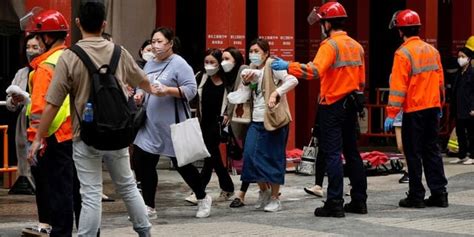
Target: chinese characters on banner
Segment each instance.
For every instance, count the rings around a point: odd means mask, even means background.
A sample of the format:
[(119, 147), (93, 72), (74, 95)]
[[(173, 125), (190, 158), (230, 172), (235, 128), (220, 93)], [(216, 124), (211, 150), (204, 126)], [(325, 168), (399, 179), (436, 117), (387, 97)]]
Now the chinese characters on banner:
[(246, 43), (245, 35), (246, 27), (245, 29), (246, 17), (246, 0), (207, 0), (206, 37), (206, 48), (217, 48), (222, 50), (230, 46), (234, 46), (241, 51), (244, 56), (245, 54)]
[[(292, 61), (296, 58), (294, 54), (295, 50), (295, 0), (258, 0), (258, 36), (269, 41), (271, 51), (271, 55), (283, 58), (285, 60)], [(290, 123), (290, 130), (287, 145), (287, 149), (293, 149), (295, 146), (295, 123), (297, 123), (298, 119), (295, 113), (295, 93), (294, 90), (286, 94), (293, 119), (296, 122)]]
[(286, 60), (294, 60), (295, 39), (294, 37), (295, 33), (294, 26), (295, 28), (294, 19), (295, 5), (294, 0), (259, 0), (258, 5), (258, 19), (259, 24), (258, 29), (259, 33), (259, 37), (268, 40), (270, 45), (272, 55), (280, 57)]

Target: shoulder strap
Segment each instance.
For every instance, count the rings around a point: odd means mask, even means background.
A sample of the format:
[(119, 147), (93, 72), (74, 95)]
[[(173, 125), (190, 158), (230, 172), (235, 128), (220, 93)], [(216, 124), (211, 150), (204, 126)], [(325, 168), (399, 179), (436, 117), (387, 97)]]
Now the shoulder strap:
[(118, 64), (121, 54), (121, 46), (115, 44), (114, 47), (114, 49), (111, 60), (110, 59), (109, 67), (111, 74), (115, 75), (116, 67), (117, 69)]
[(97, 68), (85, 51), (79, 46), (76, 44), (69, 49), (77, 55), (84, 64), (89, 72), (91, 74), (95, 73), (96, 70), (97, 72)]
[[(97, 68), (88, 55), (81, 47), (76, 44), (71, 47), (70, 50), (74, 52), (81, 60), (84, 64), (88, 70), (90, 74), (94, 73), (97, 69)], [(117, 68), (121, 53), (121, 47), (118, 45), (114, 45), (114, 49), (111, 60), (110, 59), (109, 67), (111, 71), (112, 74), (115, 74), (116, 68)]]

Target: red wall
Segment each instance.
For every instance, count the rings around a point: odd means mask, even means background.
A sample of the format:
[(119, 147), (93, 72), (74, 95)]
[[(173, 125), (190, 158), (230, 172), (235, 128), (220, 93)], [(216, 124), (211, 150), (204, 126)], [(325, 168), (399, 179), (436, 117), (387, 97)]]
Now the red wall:
[[(280, 57), (286, 60), (294, 60), (295, 44), (295, 0), (258, 0), (258, 36), (269, 41), (272, 55)], [(299, 121), (295, 113), (295, 95), (294, 90), (287, 94), (287, 97), (292, 115), (293, 121), (290, 125), (290, 132), (287, 147), (290, 149), (295, 147), (295, 125)]]
[(207, 0), (206, 34), (206, 48), (218, 48), (222, 50), (230, 46), (233, 46), (237, 48), (245, 55), (246, 42), (245, 37), (246, 29), (245, 25), (246, 21), (246, 4), (245, 0)]
[(437, 47), (438, 30), (437, 25), (438, 27), (438, 1), (430, 0), (407, 0), (407, 8), (411, 9), (417, 12), (420, 16), (422, 25), (420, 34), (420, 38), (424, 39), (427, 42)]
[(457, 52), (460, 48), (464, 47), (466, 40), (472, 35), (474, 35), (474, 0), (457, 0), (452, 2), (452, 10), (453, 14), (452, 25), (451, 30), (452, 28), (452, 54), (457, 56)]
[(156, 26), (164, 26), (169, 27), (175, 30), (176, 32), (176, 0), (156, 0)]

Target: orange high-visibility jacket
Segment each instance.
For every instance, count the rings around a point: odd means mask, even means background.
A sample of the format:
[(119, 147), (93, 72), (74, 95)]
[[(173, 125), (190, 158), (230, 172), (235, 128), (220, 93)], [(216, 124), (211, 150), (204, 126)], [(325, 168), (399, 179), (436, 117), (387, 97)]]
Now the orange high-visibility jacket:
[(403, 43), (395, 53), (390, 82), (390, 88), (388, 105), (386, 109), (387, 117), (394, 118), (401, 109), (406, 113), (413, 112), (425, 109), (441, 106), (441, 93), (444, 99), (444, 77), (439, 52), (431, 45), (423, 41), (418, 37), (410, 37)]
[[(53, 77), (55, 64), (54, 60), (47, 60), (51, 57), (58, 55), (54, 53), (61, 53), (67, 46), (59, 46), (54, 48), (53, 48), (37, 57), (30, 63), (33, 71), (30, 77), (31, 102), (29, 110), (29, 119), (30, 123), (27, 129), (27, 137), (29, 141), (33, 141), (40, 123), (42, 113), (47, 103), (45, 99), (49, 86)], [(58, 142), (68, 141), (72, 139), (72, 126), (70, 116), (65, 120), (54, 133), (54, 134)]]
[(364, 53), (363, 47), (356, 41), (350, 37), (343, 31), (333, 33), (328, 39), (322, 41), (319, 49), (313, 61), (307, 64), (303, 64), (296, 62), (289, 63), (288, 73), (293, 75), (298, 78), (309, 80), (320, 78), (320, 94), (319, 103), (329, 105), (343, 98), (354, 90), (363, 91), (365, 86), (365, 76)]

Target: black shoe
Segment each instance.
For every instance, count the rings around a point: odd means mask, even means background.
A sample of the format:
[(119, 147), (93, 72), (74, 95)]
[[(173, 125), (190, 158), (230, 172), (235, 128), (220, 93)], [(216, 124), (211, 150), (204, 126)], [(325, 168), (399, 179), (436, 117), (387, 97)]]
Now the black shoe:
[(447, 192), (443, 192), (443, 193), (435, 195), (433, 194), (427, 199), (424, 200), (424, 203), (429, 207), (447, 207), (449, 206), (448, 201), (448, 194)]
[(344, 211), (350, 213), (363, 214), (368, 214), (366, 202), (356, 201), (352, 201), (349, 203), (344, 205)]
[(400, 207), (413, 208), (424, 208), (426, 207), (425, 203), (422, 199), (420, 200), (412, 198), (407, 194), (407, 198), (402, 199), (399, 201), (399, 205)]
[(326, 201), (323, 207), (317, 208), (315, 209), (314, 214), (315, 216), (322, 217), (345, 217), (345, 215), (343, 205), (344, 200), (330, 200)]
[(240, 198), (236, 198), (231, 202), (230, 207), (233, 208), (237, 208), (245, 206), (245, 205)]
[(405, 171), (404, 170), (403, 175), (399, 180), (399, 183), (409, 183), (409, 176), (407, 172)]

